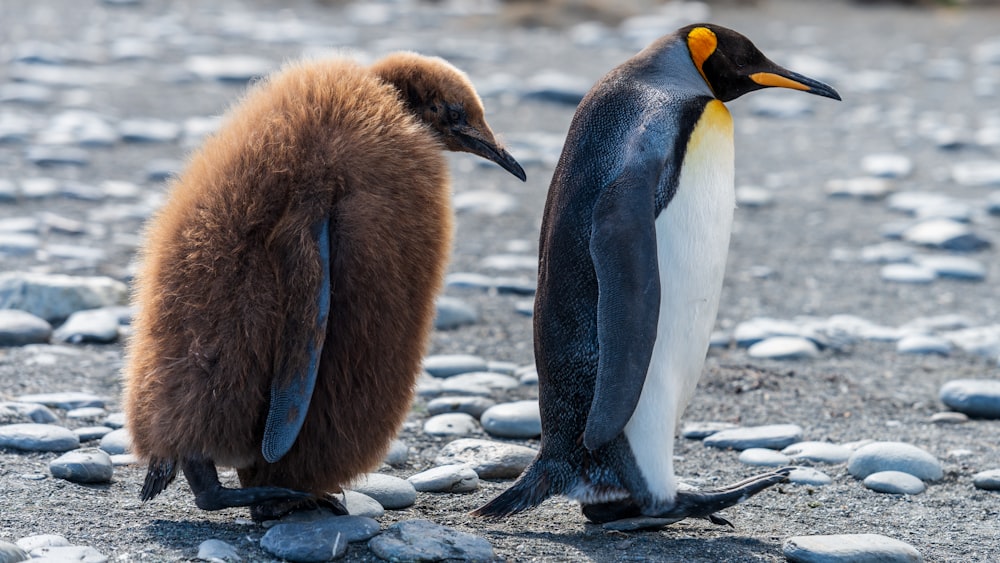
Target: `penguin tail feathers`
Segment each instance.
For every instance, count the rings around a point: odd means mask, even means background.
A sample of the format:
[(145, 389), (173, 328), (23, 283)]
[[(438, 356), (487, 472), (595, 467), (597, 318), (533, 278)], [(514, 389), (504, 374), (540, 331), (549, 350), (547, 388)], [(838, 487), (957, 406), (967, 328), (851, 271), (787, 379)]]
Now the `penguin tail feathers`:
[(147, 501), (152, 499), (164, 490), (173, 481), (177, 474), (177, 466), (175, 460), (150, 459), (147, 472), (140, 494), (141, 501)]
[(545, 464), (535, 461), (511, 487), (483, 506), (471, 512), (472, 516), (490, 519), (498, 519), (531, 509), (559, 491), (553, 490), (553, 484), (550, 476), (543, 466)]

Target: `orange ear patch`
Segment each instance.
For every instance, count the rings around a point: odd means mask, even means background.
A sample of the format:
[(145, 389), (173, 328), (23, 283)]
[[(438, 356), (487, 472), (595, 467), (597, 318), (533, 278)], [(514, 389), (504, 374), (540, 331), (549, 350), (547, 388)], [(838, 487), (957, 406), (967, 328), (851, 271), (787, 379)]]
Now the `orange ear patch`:
[(704, 61), (717, 49), (717, 38), (714, 32), (707, 28), (703, 27), (696, 27), (690, 31), (687, 37), (687, 42), (694, 64), (707, 83), (710, 83), (704, 73), (703, 68)]

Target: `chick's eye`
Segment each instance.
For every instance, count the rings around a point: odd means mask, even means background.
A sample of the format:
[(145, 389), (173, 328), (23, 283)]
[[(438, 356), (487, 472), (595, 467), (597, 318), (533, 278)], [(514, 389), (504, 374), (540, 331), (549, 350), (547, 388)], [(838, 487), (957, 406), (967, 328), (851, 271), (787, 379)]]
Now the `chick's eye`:
[(455, 122), (459, 120), (461, 116), (459, 112), (456, 110), (449, 110), (448, 116), (450, 121)]

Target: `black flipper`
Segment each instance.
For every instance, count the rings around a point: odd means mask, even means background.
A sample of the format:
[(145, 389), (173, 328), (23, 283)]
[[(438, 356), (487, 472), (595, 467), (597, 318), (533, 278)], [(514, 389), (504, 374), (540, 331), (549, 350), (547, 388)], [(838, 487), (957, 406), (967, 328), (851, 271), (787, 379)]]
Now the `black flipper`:
[(321, 279), (314, 291), (318, 306), (318, 313), (309, 332), (316, 335), (307, 345), (308, 363), (289, 377), (276, 377), (271, 389), (270, 405), (261, 446), (263, 456), (270, 464), (278, 461), (292, 448), (304, 422), (315, 386), (319, 367), (319, 360), (326, 332), (327, 320), (330, 307), (331, 289), (330, 269), (331, 255), (329, 227), (329, 220), (325, 220), (316, 227), (313, 233), (321, 263)]
[(201, 509), (210, 511), (234, 507), (249, 506), (278, 501), (302, 501), (317, 500), (313, 494), (278, 487), (258, 487), (234, 489), (225, 488), (220, 483), (215, 465), (212, 461), (204, 459), (188, 459), (183, 462), (184, 474), (195, 496), (196, 505)]
[(150, 500), (163, 491), (175, 478), (177, 474), (176, 460), (151, 459), (149, 463), (146, 476), (140, 494), (140, 500), (145, 501)]
[(536, 459), (512, 486), (483, 506), (475, 510), (470, 514), (474, 516), (492, 519), (497, 519), (533, 508), (554, 494), (552, 482), (548, 473), (545, 469), (546, 461)]

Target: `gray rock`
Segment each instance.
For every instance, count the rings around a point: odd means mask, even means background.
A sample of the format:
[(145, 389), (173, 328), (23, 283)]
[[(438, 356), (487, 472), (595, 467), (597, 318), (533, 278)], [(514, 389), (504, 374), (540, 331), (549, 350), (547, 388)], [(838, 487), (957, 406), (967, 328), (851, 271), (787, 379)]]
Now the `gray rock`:
[(389, 449), (383, 462), (391, 466), (401, 466), (406, 464), (409, 456), (409, 448), (405, 443), (397, 439), (393, 439), (390, 444)]
[(105, 418), (104, 423), (105, 425), (115, 429), (124, 427), (126, 422), (124, 412), (114, 412), (116, 413), (111, 413)]
[(861, 177), (846, 179), (833, 179), (828, 181), (825, 188), (828, 196), (835, 197), (853, 197), (865, 200), (875, 200), (884, 198), (893, 192), (895, 188), (893, 183), (883, 178)]
[(531, 438), (538, 437), (541, 433), (541, 422), (538, 400), (524, 400), (499, 404), (483, 413), (480, 421), (485, 431), (494, 436), (510, 438)]
[(956, 346), (969, 353), (996, 360), (1000, 359), (1000, 324), (991, 325), (946, 332), (941, 335)]
[(959, 379), (947, 382), (940, 389), (939, 398), (947, 407), (972, 417), (995, 419), (1000, 419), (1000, 380), (990, 379)]
[(90, 162), (88, 153), (83, 149), (71, 146), (49, 145), (34, 145), (27, 148), (24, 156), (27, 160), (40, 167), (67, 166), (87, 166)]
[(477, 419), (488, 409), (494, 406), (496, 402), (489, 398), (478, 396), (448, 396), (436, 398), (427, 403), (427, 412), (432, 416), (441, 414), (458, 412), (467, 414)]
[(436, 314), (434, 322), (435, 329), (440, 330), (451, 330), (462, 326), (474, 324), (478, 322), (479, 318), (478, 314), (474, 308), (460, 299), (451, 297), (441, 296), (436, 303)]
[(221, 56), (191, 56), (184, 62), (187, 70), (204, 79), (216, 80), (226, 82), (236, 82), (243, 83), (263, 76), (272, 70), (275, 65), (267, 59), (245, 55), (225, 55)]
[(995, 216), (1000, 215), (1000, 191), (995, 191), (988, 196), (987, 206), (986, 208), (988, 213)]
[(681, 431), (681, 436), (687, 439), (700, 440), (718, 432), (724, 430), (739, 428), (739, 426), (732, 423), (707, 421), (709, 422), (696, 422), (685, 424)]
[(815, 343), (808, 339), (794, 336), (776, 336), (765, 339), (750, 346), (747, 351), (749, 356), (755, 358), (780, 359), (805, 359), (816, 358), (819, 354), (819, 350)]
[(523, 385), (534, 386), (538, 385), (538, 373), (536, 367), (533, 365), (528, 365), (518, 369), (515, 375), (522, 386)]
[(512, 376), (488, 372), (472, 372), (449, 377), (442, 381), (441, 388), (443, 392), (461, 395), (488, 395), (497, 390), (510, 390), (518, 387), (521, 383)]
[(282, 522), (271, 527), (260, 540), (261, 547), (268, 552), (280, 558), (296, 562), (312, 562), (327, 561), (342, 557), (346, 551), (348, 543), (366, 540), (377, 534), (380, 528), (379, 523), (370, 518), (358, 516), (333, 516), (312, 522)]
[(199, 546), (196, 558), (202, 561), (207, 561), (211, 563), (238, 562), (242, 560), (235, 547), (219, 539), (210, 539), (202, 542)]
[(37, 343), (47, 343), (52, 333), (52, 327), (47, 321), (28, 312), (14, 309), (0, 310), (0, 346), (18, 346)]
[(122, 140), (128, 142), (172, 142), (178, 139), (182, 128), (176, 123), (159, 119), (145, 118), (147, 119), (131, 119), (120, 122), (118, 127)]
[(435, 465), (468, 464), (474, 469), (481, 479), (506, 479), (518, 476), (531, 462), (537, 454), (537, 450), (528, 447), (505, 443), (476, 439), (460, 439), (449, 443), (441, 451), (434, 461)]
[(29, 553), (35, 549), (43, 547), (63, 547), (71, 545), (65, 537), (54, 534), (41, 534), (39, 535), (27, 536), (16, 541), (17, 546)]
[(137, 465), (140, 461), (136, 455), (132, 454), (118, 454), (114, 455), (111, 455), (110, 458), (114, 467)]
[(487, 364), (486, 360), (478, 356), (466, 355), (434, 355), (426, 357), (423, 361), (423, 369), (432, 376), (444, 378), (465, 373), (483, 371), (487, 370)]
[(871, 154), (864, 157), (861, 162), (861, 166), (864, 172), (872, 176), (884, 178), (903, 178), (909, 176), (913, 169), (913, 163), (910, 158), (901, 154), (882, 153), (878, 154)]
[(105, 426), (90, 426), (86, 427), (81, 427), (72, 430), (77, 435), (81, 442), (84, 442), (94, 440), (98, 440), (113, 430), (112, 428)]
[(128, 429), (122, 428), (111, 431), (100, 439), (100, 449), (112, 455), (128, 453), (131, 449), (131, 438)]
[(808, 467), (797, 467), (789, 473), (788, 478), (789, 482), (793, 484), (808, 486), (824, 486), (832, 483), (832, 478), (825, 473), (816, 469)]
[(974, 281), (980, 281), (986, 278), (987, 269), (983, 263), (974, 259), (962, 256), (918, 256), (914, 259), (919, 266), (933, 270), (938, 277)]
[(495, 277), (476, 273), (458, 272), (447, 275), (445, 281), (447, 288), (454, 288), (476, 289), (488, 291), (495, 291), (500, 294), (534, 295), (536, 288), (536, 283), (526, 278)]
[(795, 443), (783, 449), (781, 453), (787, 455), (795, 462), (806, 461), (834, 464), (845, 463), (849, 458), (852, 452), (849, 448), (841, 445), (825, 442), (807, 441)]
[(100, 407), (80, 407), (82, 408), (73, 409), (66, 412), (66, 416), (68, 419), (81, 420), (93, 420), (103, 418), (107, 414), (106, 410)]
[(128, 299), (128, 287), (121, 282), (107, 277), (89, 277), (18, 272), (0, 273), (0, 309), (21, 309), (51, 322), (67, 318), (76, 311), (125, 304)]
[(0, 447), (29, 451), (61, 452), (76, 449), (80, 446), (79, 438), (69, 429), (59, 426), (48, 424), (35, 424), (27, 423), (0, 426)]
[(491, 545), (483, 538), (459, 531), (425, 520), (409, 520), (394, 524), (381, 534), (369, 541), (369, 547), (378, 557), (391, 561), (438, 561), (455, 559), (465, 561), (493, 561), (496, 557)]
[(4, 233), (0, 235), (0, 254), (11, 256), (25, 256), (34, 255), (39, 249), (41, 242), (38, 236), (32, 234)]
[(11, 411), (16, 414), (18, 418), (23, 418), (35, 423), (44, 424), (56, 423), (59, 419), (52, 411), (43, 405), (35, 403), (19, 402), (0, 402), (0, 409), (5, 409)]
[(901, 541), (878, 534), (840, 534), (836, 535), (796, 536), (786, 539), (782, 547), (783, 555), (792, 563), (918, 563), (924, 560), (916, 549)]
[(881, 270), (880, 275), (883, 280), (893, 282), (901, 283), (922, 284), (929, 283), (935, 280), (936, 276), (935, 271), (926, 267), (912, 264), (901, 263), (897, 264), (886, 264)]
[(759, 448), (780, 449), (788, 446), (800, 440), (803, 431), (800, 426), (793, 424), (776, 424), (751, 427), (742, 427), (721, 431), (706, 437), (703, 441), (706, 446), (721, 448), (730, 448), (738, 450), (744, 450), (750, 448)]
[(469, 414), (458, 412), (435, 415), (431, 417), (424, 422), (423, 433), (434, 436), (463, 436), (471, 434), (475, 432), (479, 429), (479, 425), (474, 417)]
[(455, 194), (453, 200), (454, 209), (458, 213), (470, 213), (488, 216), (498, 216), (509, 213), (517, 208), (517, 199), (506, 193), (490, 190), (474, 190)]
[(943, 470), (939, 461), (932, 455), (923, 449), (909, 444), (897, 442), (875, 442), (857, 449), (848, 460), (848, 472), (857, 479), (863, 479), (872, 474), (883, 471), (899, 471), (907, 473), (926, 481), (935, 481), (942, 478)]
[(736, 189), (736, 195), (737, 205), (742, 208), (758, 208), (767, 207), (773, 204), (774, 200), (774, 195), (769, 189), (753, 186), (741, 186)]
[(30, 556), (26, 551), (14, 544), (4, 541), (0, 541), (0, 563), (16, 563), (29, 560)]
[(935, 336), (917, 334), (904, 337), (899, 340), (896, 347), (897, 352), (901, 354), (927, 355), (934, 354), (942, 356), (948, 356), (951, 351), (951, 345), (946, 339)]
[(536, 256), (531, 255), (507, 254), (489, 255), (480, 261), (480, 265), (483, 269), (505, 271), (519, 270), (536, 271), (538, 267), (538, 260)]
[(356, 479), (350, 489), (364, 494), (374, 499), (387, 509), (402, 509), (413, 505), (416, 499), (416, 491), (413, 485), (406, 480), (390, 475), (375, 473), (370, 473)]
[(350, 515), (355, 516), (373, 518), (381, 517), (384, 513), (384, 508), (374, 499), (360, 492), (349, 490), (344, 490), (342, 502)]
[(110, 343), (116, 341), (119, 335), (118, 326), (118, 316), (116, 312), (101, 308), (90, 310), (78, 311), (70, 315), (66, 321), (53, 332), (53, 338), (57, 341), (76, 344), (89, 343)]
[(983, 160), (979, 161), (971, 161), (954, 164), (952, 168), (952, 177), (956, 183), (965, 186), (978, 186), (987, 187), (991, 186), (995, 187), (1000, 186), (1000, 161), (988, 160)]
[(739, 347), (748, 347), (756, 343), (772, 337), (785, 336), (791, 336), (798, 337), (802, 336), (802, 327), (790, 321), (762, 317), (758, 317), (739, 323), (733, 331), (733, 339)]
[(118, 133), (105, 117), (90, 111), (71, 110), (57, 113), (50, 121), (47, 127), (39, 133), (38, 141), (44, 144), (73, 144), (88, 147), (108, 147), (114, 145), (119, 139)]
[(869, 489), (877, 492), (895, 494), (908, 494), (913, 495), (922, 493), (927, 487), (922, 480), (913, 475), (899, 471), (881, 471), (868, 475), (863, 481), (863, 485)]
[(155, 182), (165, 182), (176, 176), (178, 172), (184, 168), (184, 163), (178, 160), (166, 158), (161, 158), (157, 159), (152, 159), (147, 162), (145, 166), (145, 174), (148, 181)]
[(71, 451), (51, 461), (49, 465), (50, 472), (54, 477), (77, 483), (109, 483), (113, 474), (113, 466), (109, 455), (102, 450), (95, 448), (88, 448)]
[(933, 414), (929, 419), (933, 424), (962, 424), (969, 421), (969, 417), (963, 413), (946, 411), (947, 412), (938, 412)]
[(976, 488), (984, 490), (996, 491), (1000, 490), (1000, 469), (993, 469), (991, 470), (982, 471), (973, 475), (973, 483)]
[(764, 96), (756, 96), (749, 102), (751, 111), (757, 115), (768, 117), (787, 119), (800, 118), (813, 113), (813, 101), (796, 96), (789, 96), (784, 93), (774, 92)]
[(991, 243), (975, 234), (968, 225), (949, 219), (935, 218), (922, 221), (908, 228), (902, 233), (902, 237), (905, 241), (924, 246), (949, 250), (966, 251), (974, 251), (989, 247)]
[(738, 457), (740, 462), (748, 465), (761, 466), (774, 466), (779, 467), (789, 465), (791, 461), (790, 457), (772, 449), (762, 448), (749, 448), (742, 451)]
[(58, 547), (42, 547), (31, 551), (32, 563), (64, 563), (68, 562), (81, 563), (107, 563), (108, 557), (90, 546), (60, 546)]
[(453, 493), (469, 492), (477, 490), (479, 485), (479, 477), (473, 468), (466, 464), (451, 464), (432, 468), (411, 476), (407, 479), (418, 492), (430, 492)]

